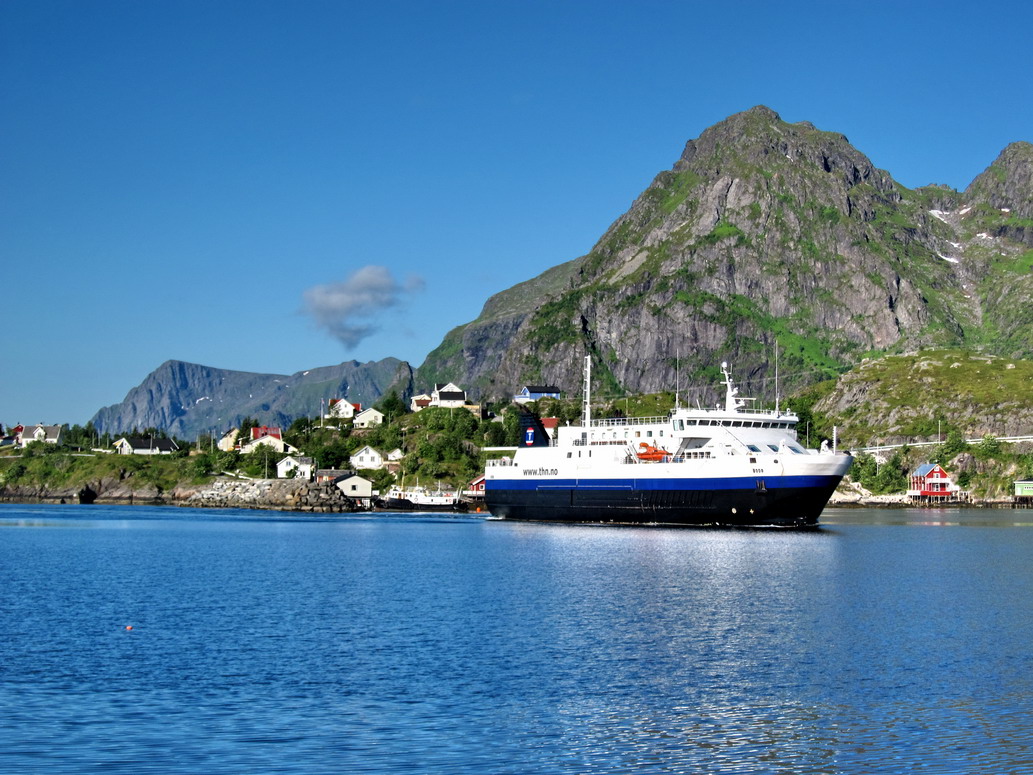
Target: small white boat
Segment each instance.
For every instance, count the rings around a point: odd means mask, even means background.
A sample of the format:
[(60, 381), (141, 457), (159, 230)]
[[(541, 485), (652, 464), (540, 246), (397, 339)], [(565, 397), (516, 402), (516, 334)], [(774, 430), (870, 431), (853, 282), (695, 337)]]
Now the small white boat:
[(384, 510), (399, 511), (458, 511), (466, 509), (457, 490), (442, 488), (439, 483), (437, 490), (429, 490), (418, 485), (408, 488), (398, 485), (391, 487), (386, 495), (379, 500), (378, 507)]

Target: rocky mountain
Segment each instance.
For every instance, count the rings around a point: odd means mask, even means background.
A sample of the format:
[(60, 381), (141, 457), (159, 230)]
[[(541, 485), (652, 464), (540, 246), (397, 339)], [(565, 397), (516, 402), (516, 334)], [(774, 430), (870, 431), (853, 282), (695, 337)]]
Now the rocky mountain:
[(928, 349), (920, 352), (866, 360), (838, 379), (814, 386), (805, 392), (815, 399), (814, 409), (826, 419), (820, 433), (830, 437), (833, 425), (838, 426), (840, 441), (846, 447), (942, 440), (950, 430), (957, 430), (966, 438), (1029, 436), (1033, 430), (1033, 361), (1000, 357), (969, 351), (946, 349)]
[(690, 140), (671, 169), (661, 172), (587, 254), (489, 298), (477, 320), (452, 330), (416, 373), (417, 389), (448, 379), (492, 397), (505, 396), (524, 383), (549, 383), (577, 393), (583, 355), (591, 355), (596, 394), (654, 391), (714, 382), (720, 362), (729, 360), (736, 375), (747, 379), (744, 394), (769, 394), (776, 345), (785, 390), (841, 373), (867, 356), (934, 346), (975, 348), (1010, 358), (1031, 355), (1033, 345), (1033, 144), (1013, 143), (963, 192), (936, 185), (913, 190), (902, 186), (837, 133), (822, 131), (807, 122), (788, 124), (769, 108), (757, 107), (729, 118)]
[(136, 428), (161, 428), (178, 437), (192, 439), (201, 433), (221, 432), (238, 425), (244, 417), (251, 416), (265, 424), (285, 426), (298, 416), (319, 416), (321, 400), (338, 397), (369, 406), (389, 390), (397, 390), (401, 396), (412, 393), (412, 370), (408, 363), (390, 357), (380, 361), (364, 363), (352, 361), (286, 375), (234, 371), (171, 360), (163, 363), (128, 393), (122, 402), (102, 409), (91, 419), (99, 432), (121, 433)]

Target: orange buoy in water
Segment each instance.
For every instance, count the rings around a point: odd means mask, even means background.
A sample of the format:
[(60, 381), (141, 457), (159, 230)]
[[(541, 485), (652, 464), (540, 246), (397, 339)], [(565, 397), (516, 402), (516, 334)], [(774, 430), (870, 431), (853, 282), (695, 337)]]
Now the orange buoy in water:
[(126, 625), (124, 629), (128, 631), (133, 629), (133, 626), (131, 625)]

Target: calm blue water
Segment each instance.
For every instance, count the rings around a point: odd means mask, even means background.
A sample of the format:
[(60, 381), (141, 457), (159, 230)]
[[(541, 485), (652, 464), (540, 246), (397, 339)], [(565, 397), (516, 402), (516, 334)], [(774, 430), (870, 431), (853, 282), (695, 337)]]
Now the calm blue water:
[(381, 515), (320, 518), (167, 508), (0, 505), (0, 773), (109, 773), (653, 773), (1033, 773), (1033, 512), (829, 511), (819, 533), (571, 527)]

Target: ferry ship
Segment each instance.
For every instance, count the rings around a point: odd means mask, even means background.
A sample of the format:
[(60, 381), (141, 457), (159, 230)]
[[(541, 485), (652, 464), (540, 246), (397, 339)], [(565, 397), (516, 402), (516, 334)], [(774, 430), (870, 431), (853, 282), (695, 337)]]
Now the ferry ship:
[(555, 440), (549, 438), (537, 417), (524, 415), (523, 445), (510, 457), (488, 462), (485, 473), (485, 505), (495, 518), (539, 521), (677, 525), (813, 527), (853, 459), (824, 442), (820, 450), (805, 449), (797, 440), (798, 415), (788, 411), (748, 409), (750, 399), (740, 397), (725, 363), (721, 365), (725, 390), (724, 408), (674, 408), (667, 417), (592, 419), (589, 394), (590, 359), (586, 357), (584, 399), (581, 425), (560, 426)]

